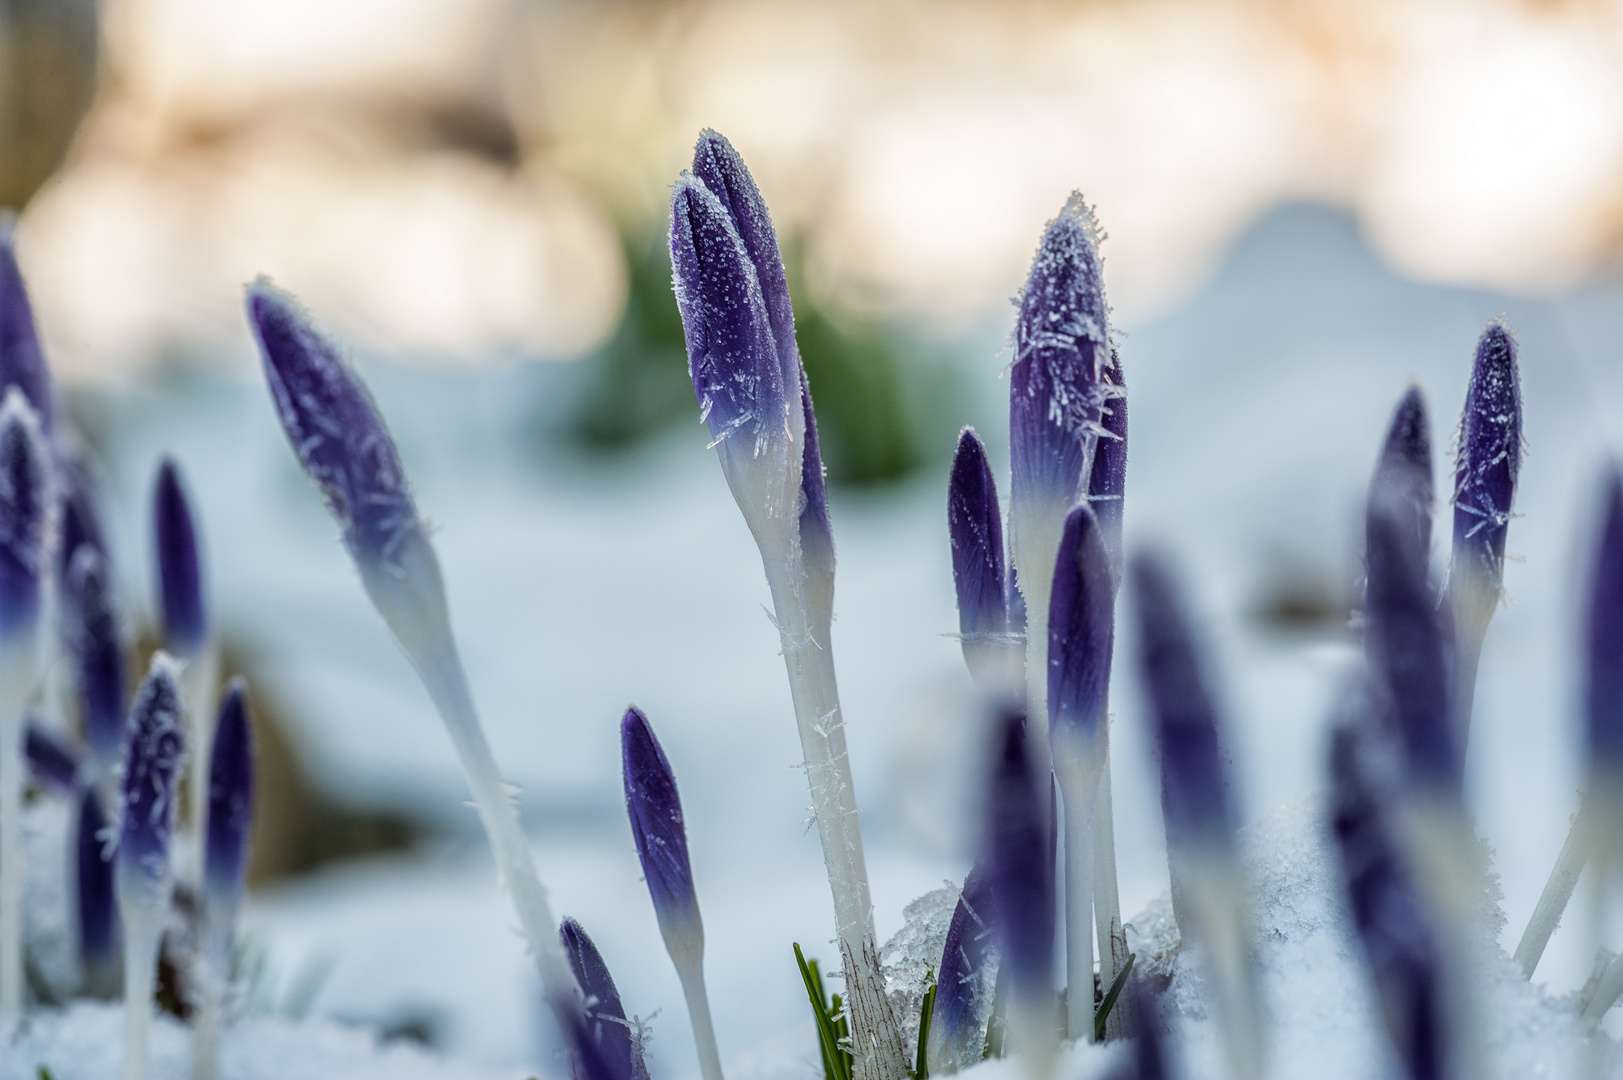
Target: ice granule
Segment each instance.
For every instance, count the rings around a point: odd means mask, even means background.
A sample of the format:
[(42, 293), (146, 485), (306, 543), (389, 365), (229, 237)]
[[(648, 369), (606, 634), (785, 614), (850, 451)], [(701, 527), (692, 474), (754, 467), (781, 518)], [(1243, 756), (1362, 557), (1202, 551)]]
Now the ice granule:
[(951, 920), (961, 892), (960, 888), (950, 884), (925, 894), (909, 903), (903, 910), (904, 924), (884, 945), (881, 954), (888, 991), (896, 1014), (903, 1026), (905, 1046), (916, 1046), (922, 1001), (929, 977), (938, 970)]

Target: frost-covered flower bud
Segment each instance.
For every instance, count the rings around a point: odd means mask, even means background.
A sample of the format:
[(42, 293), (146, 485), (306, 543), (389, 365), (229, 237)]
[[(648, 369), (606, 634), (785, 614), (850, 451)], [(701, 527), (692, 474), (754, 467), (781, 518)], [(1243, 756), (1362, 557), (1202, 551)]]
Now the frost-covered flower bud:
[(107, 551), (103, 530), (97, 510), (95, 486), (82, 459), (75, 451), (60, 452), (55, 474), (58, 486), (59, 526), (56, 550), (58, 578), (66, 595), (63, 603), (70, 608), (76, 603), (68, 580), (72, 560), (81, 547), (91, 547), (106, 561)]
[(107, 833), (109, 825), (99, 790), (93, 786), (86, 786), (80, 796), (75, 850), (76, 868), (77, 926), (84, 986), (94, 996), (110, 996), (116, 988), (118, 936), (112, 852)]
[(596, 946), (578, 922), (566, 917), (560, 927), (560, 938), (571, 969), (584, 997), (582, 1004), (587, 1032), (602, 1055), (620, 1072), (627, 1076), (647, 1079), (641, 1044), (634, 1035), (612, 977)]
[(280, 420), (305, 471), (318, 486), (341, 529), (344, 542), (358, 566), (396, 568), (408, 545), (424, 535), (393, 440), (372, 398), (333, 342), (320, 334), (292, 297), (261, 278), (248, 288), (249, 317), (264, 360), (264, 368)]
[(1451, 589), (1458, 591), (1455, 581), (1468, 582), (1485, 594), (1489, 613), (1498, 598), (1508, 526), (1522, 454), (1522, 407), (1516, 342), (1507, 324), (1495, 319), (1484, 332), (1478, 344), (1461, 423), (1455, 475)]
[(1591, 768), (1613, 785), (1623, 784), (1623, 474), (1614, 467), (1607, 476), (1603, 522), (1594, 564), (1585, 639), (1586, 659), (1585, 707)]
[(60, 793), (73, 793), (77, 788), (81, 756), (74, 747), (58, 734), (40, 723), (36, 718), (30, 717), (25, 724), (24, 753), (31, 775), (36, 781)]
[(1048, 691), (1050, 734), (1057, 768), (1093, 746), (1099, 724), (1103, 721), (1113, 649), (1114, 581), (1101, 525), (1087, 505), (1079, 505), (1067, 516), (1055, 568), (1049, 610)]
[(672, 203), (670, 240), (675, 293), (684, 328), (691, 377), (703, 419), (710, 429), (727, 481), (754, 535), (763, 548), (785, 544), (799, 526), (804, 447), (795, 445), (803, 435), (805, 413), (798, 386), (798, 368), (787, 381), (756, 270), (730, 211), (699, 177), (685, 172), (676, 185)]
[(979, 865), (968, 875), (950, 921), (940, 961), (927, 1050), (929, 1070), (933, 1073), (951, 1073), (982, 1060), (984, 1032), (991, 1005), (990, 964), (995, 954), (988, 876)]
[(177, 783), (184, 754), (177, 662), (161, 651), (156, 654), (133, 702), (126, 729), (117, 856), (117, 880), (120, 906), (158, 904), (166, 894), (170, 867), (169, 844), (173, 823)]
[(41, 577), (45, 568), (49, 505), (49, 452), (40, 430), (37, 414), (17, 386), (7, 388), (0, 409), (0, 639), (35, 633), (41, 599)]
[(703, 952), (703, 929), (694, 886), (680, 801), (672, 770), (644, 714), (634, 707), (626, 711), (621, 724), (625, 794), (633, 835), (647, 884), (666, 943), (673, 955)]
[(1382, 808), (1382, 800), (1361, 759), (1362, 732), (1356, 726), (1343, 724), (1333, 732), (1330, 758), (1332, 826), (1352, 918), (1377, 994), (1386, 1026), (1410, 1077), (1440, 1077), (1444, 1075), (1441, 953), (1427, 910), (1410, 874)]
[(16, 219), (9, 214), (0, 214), (0, 395), (15, 385), (33, 409), (43, 429), (49, 430), (52, 416), (50, 380), (39, 341), (32, 309), (15, 252), (13, 231)]
[(246, 879), (255, 785), (255, 755), (244, 679), (233, 678), (221, 703), (212, 741), (208, 779), (208, 806), (203, 879), (206, 901), (225, 912), (234, 912), (241, 902)]
[(1015, 340), (1015, 360), (1011, 372), (1010, 420), (1013, 515), (1020, 522), (1035, 508), (1057, 506), (1062, 515), (1083, 496), (1105, 401), (1112, 395), (1103, 378), (1110, 354), (1108, 308), (1104, 298), (1097, 221), (1078, 193), (1073, 193), (1057, 217), (1047, 225), (1021, 298)]
[(82, 543), (69, 562), (63, 593), (68, 643), (75, 661), (81, 716), (91, 756), (99, 775), (108, 775), (117, 762), (122, 749), (125, 713), (125, 666), (122, 637), (104, 557), (95, 545)]
[(165, 642), (177, 655), (196, 656), (208, 642), (208, 625), (197, 531), (191, 506), (175, 460), (166, 456), (160, 463), (153, 495), (154, 548), (157, 557), (159, 600)]
[(948, 491), (948, 520), (963, 653), (972, 674), (984, 689), (989, 680), (1006, 678), (1010, 648), (1006, 591), (1007, 583), (1000, 508), (994, 480), (982, 442), (971, 427), (960, 433), (950, 475)]
[(1088, 503), (1098, 521), (1106, 550), (1109, 554), (1112, 573), (1118, 585), (1123, 572), (1123, 535), (1124, 499), (1128, 445), (1128, 406), (1124, 375), (1118, 351), (1113, 346), (1104, 378), (1109, 394), (1104, 404), (1099, 437), (1096, 444), (1088, 487)]
[(1045, 771), (1040, 775), (1029, 746), (1025, 717), (1017, 711), (1006, 710), (1000, 722), (987, 795), (987, 822), (981, 861), (987, 872), (992, 921), (999, 945), (1000, 963), (1007, 972), (1017, 1012), (1025, 1014), (1027, 1047), (1022, 1048), (1041, 1056), (1052, 1048), (1031, 1044), (1045, 1028), (1054, 1037), (1053, 958), (1056, 924), (1053, 866), (1050, 831), (1050, 781)]

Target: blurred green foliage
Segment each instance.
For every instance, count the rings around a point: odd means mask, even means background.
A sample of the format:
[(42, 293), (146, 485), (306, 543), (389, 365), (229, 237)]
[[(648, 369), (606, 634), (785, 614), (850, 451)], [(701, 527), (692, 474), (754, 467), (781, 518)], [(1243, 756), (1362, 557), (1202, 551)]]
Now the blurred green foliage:
[[(796, 315), (797, 339), (814, 401), (824, 459), (831, 483), (850, 485), (876, 484), (901, 479), (951, 450), (957, 392), (951, 368), (918, 341), (893, 325), (813, 302), (805, 283), (803, 246), (790, 241), (783, 248)], [(573, 440), (590, 451), (611, 452), (629, 447), (673, 423), (698, 423), (698, 413), (688, 372), (680, 317), (672, 294), (669, 257), (663, 234), (625, 234), (622, 238), (629, 287), (623, 313), (611, 338), (585, 362), (583, 386), (566, 426)]]

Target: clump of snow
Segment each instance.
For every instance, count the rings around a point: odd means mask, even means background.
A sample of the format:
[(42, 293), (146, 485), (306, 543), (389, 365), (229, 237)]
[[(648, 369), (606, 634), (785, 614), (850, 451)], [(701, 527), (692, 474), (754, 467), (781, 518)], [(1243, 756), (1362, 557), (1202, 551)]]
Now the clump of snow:
[(905, 1042), (909, 1048), (916, 1048), (923, 996), (932, 978), (938, 973), (946, 937), (961, 889), (950, 884), (918, 897), (903, 908), (904, 925), (884, 944), (881, 954), (887, 990), (896, 1014), (902, 1023)]
[(65, 1001), (78, 989), (79, 977), (76, 919), (77, 904), (73, 891), (75, 870), (70, 861), (75, 848), (76, 813), (66, 800), (47, 795), (34, 798), (25, 808), (22, 822), (25, 865), (24, 896), (25, 934), (28, 975), (33, 997), (56, 1001)]

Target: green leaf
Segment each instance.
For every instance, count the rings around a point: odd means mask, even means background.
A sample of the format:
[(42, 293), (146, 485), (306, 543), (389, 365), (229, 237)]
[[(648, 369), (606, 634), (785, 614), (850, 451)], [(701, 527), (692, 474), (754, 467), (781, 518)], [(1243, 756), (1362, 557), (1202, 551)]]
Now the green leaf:
[(54, 1075), (48, 1066), (42, 1064), (37, 1067), (37, 1080), (55, 1080)]
[(983, 1054), (983, 1059), (998, 1058), (1004, 1057), (1006, 1052), (1005, 1043), (1006, 1039), (1005, 1018), (1009, 990), (1004, 966), (1000, 964), (995, 984), (993, 1009), (987, 1025)]
[(1130, 953), (1126, 963), (1113, 981), (1111, 986), (1105, 995), (1096, 1016), (1094, 1028), (1095, 1042), (1103, 1039), (1107, 1019), (1123, 988), (1135, 962), (1136, 954)]
[(937, 980), (933, 968), (927, 967), (927, 987), (921, 1003), (920, 1017), (914, 1074), (915, 1080), (928, 1080), (929, 1074), (927, 1054), (930, 1029), (937, 989)]
[(841, 1000), (836, 994), (831, 1004), (826, 996), (817, 961), (807, 961), (798, 943), (793, 943), (793, 949), (813, 1009), (826, 1080), (851, 1080), (852, 1063), (848, 1043), (849, 1037), (844, 1018), (840, 1014)]

